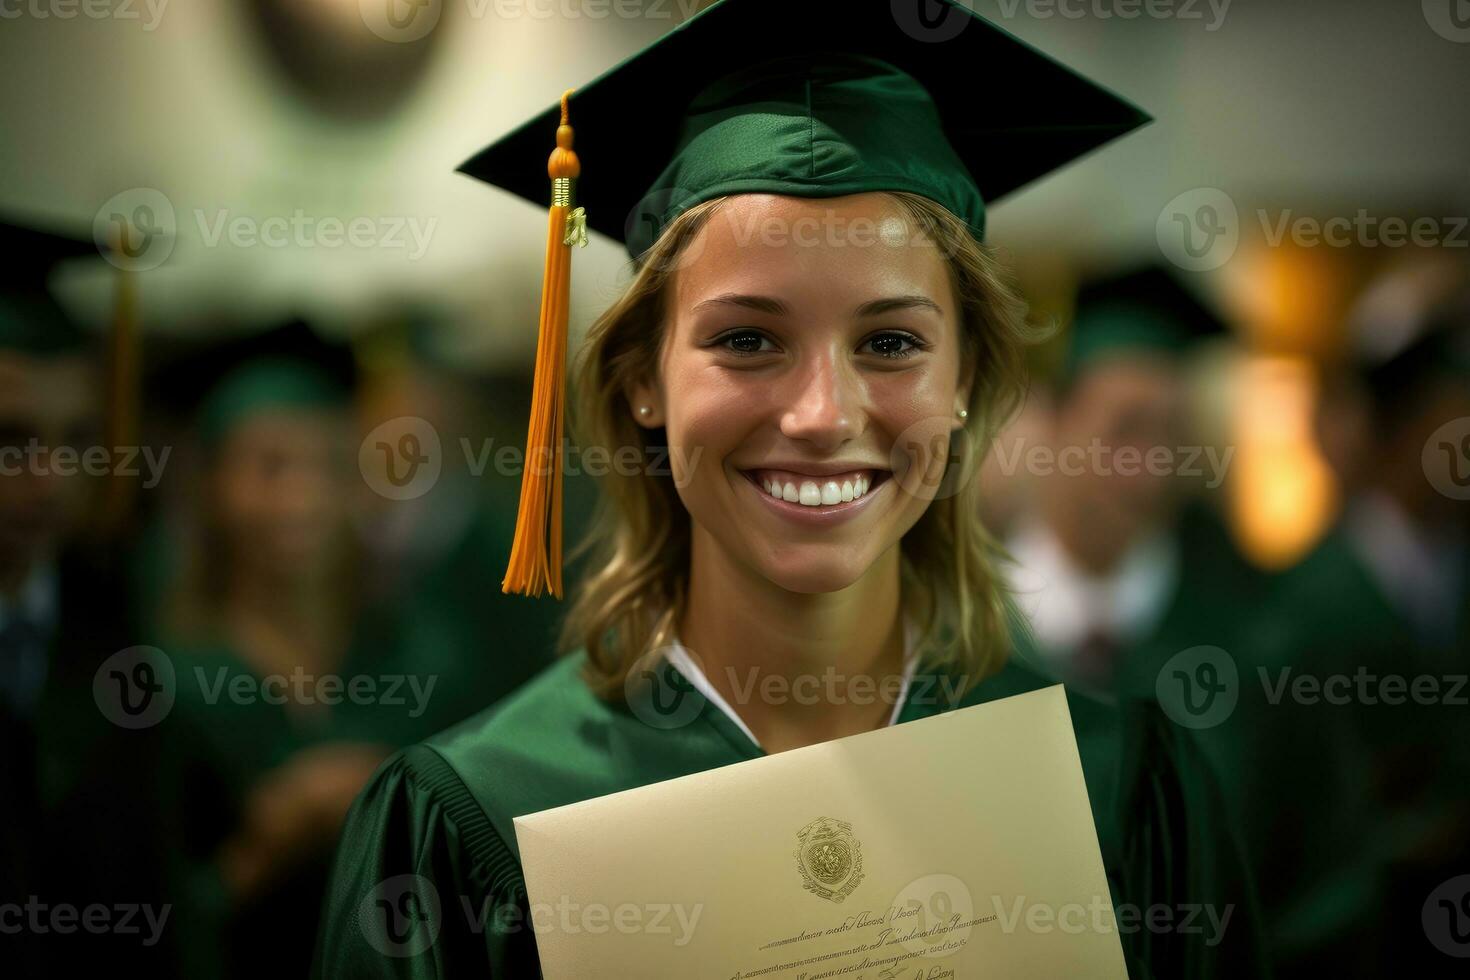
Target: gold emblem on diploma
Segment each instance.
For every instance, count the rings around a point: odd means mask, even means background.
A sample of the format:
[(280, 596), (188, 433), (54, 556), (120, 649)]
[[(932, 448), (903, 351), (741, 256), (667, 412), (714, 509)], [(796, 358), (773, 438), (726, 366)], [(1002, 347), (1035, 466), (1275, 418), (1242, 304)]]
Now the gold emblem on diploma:
[(799, 830), (795, 858), (806, 889), (816, 895), (836, 903), (842, 902), (863, 879), (862, 859), (860, 842), (852, 835), (850, 823), (823, 816)]

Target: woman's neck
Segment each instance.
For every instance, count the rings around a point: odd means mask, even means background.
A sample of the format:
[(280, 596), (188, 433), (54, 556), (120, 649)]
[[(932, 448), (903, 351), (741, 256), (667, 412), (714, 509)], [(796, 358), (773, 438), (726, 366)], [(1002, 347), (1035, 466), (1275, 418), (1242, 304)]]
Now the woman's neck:
[(748, 566), (733, 561), (717, 542), (696, 525), (693, 530), (690, 582), (686, 610), (677, 628), (679, 640), (768, 753), (883, 727), (893, 710), (904, 671), (904, 627), (900, 597), (900, 554), (897, 545), (881, 556), (857, 582), (837, 592), (805, 594), (782, 589)]

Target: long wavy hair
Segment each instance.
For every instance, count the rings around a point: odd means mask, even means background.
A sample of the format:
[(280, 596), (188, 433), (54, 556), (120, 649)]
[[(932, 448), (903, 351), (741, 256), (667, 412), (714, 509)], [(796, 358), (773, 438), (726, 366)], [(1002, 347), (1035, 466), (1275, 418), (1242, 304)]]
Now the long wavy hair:
[[(964, 222), (927, 197), (899, 191), (887, 193), (947, 262), (961, 309), (961, 357), (975, 370), (964, 428), (953, 434), (943, 488), (901, 542), (901, 600), (905, 615), (917, 621), (920, 667), (958, 673), (967, 688), (1002, 667), (1010, 653), (1006, 592), (997, 567), (1004, 553), (980, 520), (977, 471), (998, 430), (1018, 408), (1025, 391), (1025, 349), (1044, 335), (1027, 321), (1027, 307), (992, 249), (978, 242)], [(621, 699), (627, 675), (644, 655), (671, 643), (685, 604), (691, 556), (691, 522), (670, 475), (618, 472), (614, 466), (605, 478), (587, 536), (569, 553), (569, 559), (590, 558), (572, 597), (558, 644), (560, 653), (586, 650), (585, 680), (601, 698)], [(573, 365), (571, 430), (581, 446), (638, 447), (646, 461), (668, 451), (663, 428), (646, 429), (635, 422), (624, 392), (660, 360), (671, 280), (680, 256), (725, 199), (719, 198), (695, 206), (673, 220), (643, 257), (627, 290), (591, 327)]]

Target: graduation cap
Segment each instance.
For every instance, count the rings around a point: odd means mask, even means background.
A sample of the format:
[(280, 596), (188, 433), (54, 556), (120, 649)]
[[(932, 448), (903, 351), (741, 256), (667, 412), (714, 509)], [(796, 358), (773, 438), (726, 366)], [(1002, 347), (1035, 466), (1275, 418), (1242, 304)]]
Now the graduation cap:
[(1181, 356), (1203, 341), (1226, 332), (1225, 323), (1164, 266), (1150, 265), (1087, 282), (1079, 289), (1071, 331), (1061, 373), (1064, 384), (1074, 379), (1091, 364), (1117, 353), (1141, 352), (1166, 356)]
[(516, 537), (502, 591), (561, 596), (561, 449), (570, 246), (585, 244), (587, 227), (621, 242), (637, 261), (671, 220), (698, 203), (728, 194), (757, 193), (826, 197), (877, 191), (908, 191), (933, 199), (965, 221), (978, 239), (984, 235), (986, 204), (1150, 120), (1142, 111), (949, 0), (720, 0), (463, 163), (458, 170), (540, 204), (551, 201), (537, 362), (526, 459), (555, 459), (552, 467), (529, 467), (523, 477)]
[(99, 259), (101, 253), (90, 238), (39, 228), (28, 221), (4, 216), (0, 221), (0, 239), (6, 258), (0, 268), (0, 349), (15, 351), (37, 356), (55, 356), (88, 349), (91, 339), (61, 307), (48, 288), (48, 281), (56, 266), (67, 260), (88, 256)]

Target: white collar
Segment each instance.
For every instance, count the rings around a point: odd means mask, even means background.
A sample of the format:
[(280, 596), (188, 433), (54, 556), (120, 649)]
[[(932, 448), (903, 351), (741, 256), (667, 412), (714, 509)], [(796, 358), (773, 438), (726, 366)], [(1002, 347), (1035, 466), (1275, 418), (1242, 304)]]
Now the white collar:
[(1164, 532), (1153, 534), (1133, 543), (1112, 572), (1098, 577), (1079, 568), (1047, 525), (1037, 519), (1024, 525), (1006, 545), (1017, 564), (1010, 578), (1016, 601), (1030, 622), (1043, 656), (1062, 670), (1092, 629), (1100, 629), (1124, 642), (1139, 639), (1159, 623), (1172, 596), (1178, 576), (1178, 558), (1176, 542)]
[[(754, 734), (709, 680), (705, 673), (675, 635), (665, 651), (666, 659), (710, 702), (717, 706), (756, 746), (761, 747)], [(918, 661), (916, 654), (917, 626), (912, 619), (904, 617), (905, 648), (904, 655), (905, 661), (900, 690), (886, 726), (895, 724), (907, 699), (908, 690)]]

